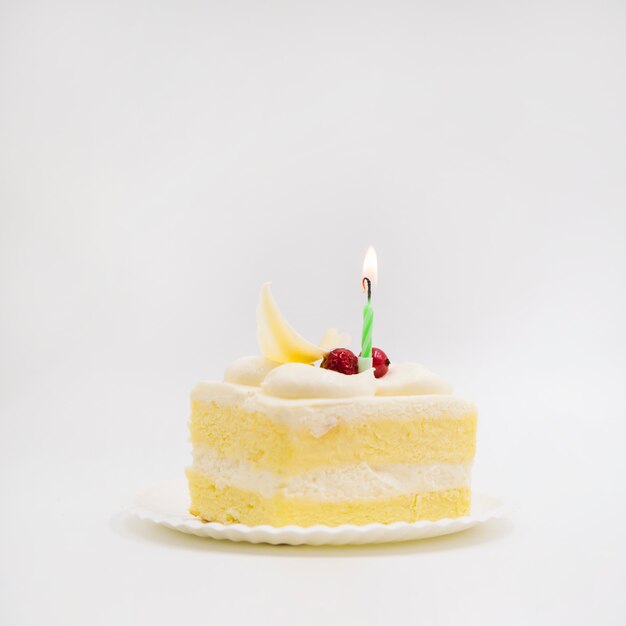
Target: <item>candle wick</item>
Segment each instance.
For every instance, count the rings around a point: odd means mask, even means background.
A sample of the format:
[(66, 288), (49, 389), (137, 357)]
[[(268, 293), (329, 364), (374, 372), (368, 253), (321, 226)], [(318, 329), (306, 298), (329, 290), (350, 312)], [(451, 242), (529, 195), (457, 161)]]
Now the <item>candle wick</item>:
[(371, 299), (371, 281), (368, 277), (364, 277), (362, 281), (363, 292), (364, 290), (364, 293), (366, 289), (365, 284), (367, 281), (367, 297), (369, 302)]

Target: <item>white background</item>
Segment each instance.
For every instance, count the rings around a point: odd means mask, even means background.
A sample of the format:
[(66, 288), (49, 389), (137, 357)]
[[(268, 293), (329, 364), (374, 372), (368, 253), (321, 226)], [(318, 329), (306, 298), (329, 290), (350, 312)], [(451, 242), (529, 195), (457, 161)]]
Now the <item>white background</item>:
[[(1, 348), (0, 361), (0, 624), (255, 624), (622, 624), (626, 612), (624, 514), (626, 206), (626, 8), (623, 2), (342, 2), (164, 1), (48, 2), (5, 0), (0, 6), (0, 212)], [(256, 352), (255, 308), (260, 282), (272, 279), (276, 298), (294, 327), (313, 340), (332, 324), (359, 336), (361, 261), (369, 242), (378, 248), (381, 281), (375, 295), (375, 342), (395, 360), (418, 360), (449, 379), (481, 409), (474, 487), (520, 505), (512, 519), (447, 538), (396, 546), (321, 549), (235, 545), (196, 539), (125, 518), (122, 503), (146, 485), (181, 475), (189, 459), (186, 426), (189, 390), (199, 379), (216, 378), (235, 357)]]

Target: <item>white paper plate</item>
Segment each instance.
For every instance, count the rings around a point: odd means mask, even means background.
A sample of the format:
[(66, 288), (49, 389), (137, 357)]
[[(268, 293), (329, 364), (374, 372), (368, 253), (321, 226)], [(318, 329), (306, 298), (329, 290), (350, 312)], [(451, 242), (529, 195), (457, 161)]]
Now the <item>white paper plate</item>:
[(264, 525), (251, 527), (241, 524), (224, 524), (213, 522), (204, 522), (188, 513), (189, 499), (186, 480), (178, 480), (159, 484), (139, 494), (129, 512), (138, 517), (184, 533), (221, 540), (226, 539), (237, 542), (301, 545), (339, 545), (395, 542), (427, 538), (459, 532), (490, 520), (502, 517), (506, 512), (503, 503), (495, 497), (473, 493), (471, 515), (464, 517), (431, 521), (420, 521), (413, 523), (399, 522), (391, 524), (371, 524), (363, 526), (347, 525), (332, 527), (322, 525), (307, 527), (293, 526), (275, 527)]

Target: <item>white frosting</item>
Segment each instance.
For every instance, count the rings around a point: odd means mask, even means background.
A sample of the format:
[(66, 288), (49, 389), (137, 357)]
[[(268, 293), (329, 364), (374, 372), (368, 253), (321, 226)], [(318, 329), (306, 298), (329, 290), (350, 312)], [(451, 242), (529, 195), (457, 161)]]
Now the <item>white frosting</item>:
[(452, 393), (451, 385), (422, 365), (415, 363), (391, 364), (385, 376), (377, 380), (377, 395), (394, 396), (406, 396), (432, 394), (448, 394)]
[(281, 364), (260, 356), (246, 356), (238, 359), (227, 367), (224, 376), (224, 382), (259, 387), (269, 372)]
[(279, 364), (264, 357), (248, 356), (239, 359), (227, 367), (224, 378), (225, 382), (263, 388), (264, 393), (278, 398), (299, 399), (326, 398), (352, 398), (377, 395), (385, 396), (443, 395), (452, 393), (452, 387), (443, 379), (432, 372), (422, 365), (415, 363), (390, 364), (387, 374), (378, 380), (373, 377), (373, 369), (357, 375), (346, 375), (318, 367), (300, 363)]
[(306, 497), (329, 501), (384, 498), (399, 495), (465, 487), (470, 485), (471, 464), (395, 464), (372, 467), (365, 463), (354, 465), (319, 469), (291, 477), (282, 476), (274, 472), (257, 468), (252, 463), (219, 457), (211, 448), (195, 445), (193, 452), (194, 456), (193, 469), (212, 478), (218, 488), (232, 486), (258, 493), (268, 499), (280, 492), (287, 497)]
[(260, 386), (265, 393), (276, 397), (293, 399), (330, 398), (353, 398), (363, 396), (373, 396), (376, 391), (376, 381), (373, 370), (369, 370), (360, 374), (347, 375), (330, 370), (300, 363), (289, 363), (280, 366), (269, 372)]

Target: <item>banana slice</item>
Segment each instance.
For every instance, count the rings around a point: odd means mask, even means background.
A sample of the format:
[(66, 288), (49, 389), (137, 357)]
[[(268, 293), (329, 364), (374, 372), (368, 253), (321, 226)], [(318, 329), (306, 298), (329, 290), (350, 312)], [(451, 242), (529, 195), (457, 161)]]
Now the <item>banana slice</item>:
[(315, 345), (305, 339), (293, 329), (279, 309), (272, 295), (269, 283), (263, 283), (257, 313), (257, 327), (258, 339), (262, 353), (266, 358), (279, 363), (299, 362), (304, 363), (312, 363), (321, 358), (333, 347), (337, 347), (346, 340), (346, 335), (339, 335), (335, 329), (331, 329), (325, 334), (322, 346)]

